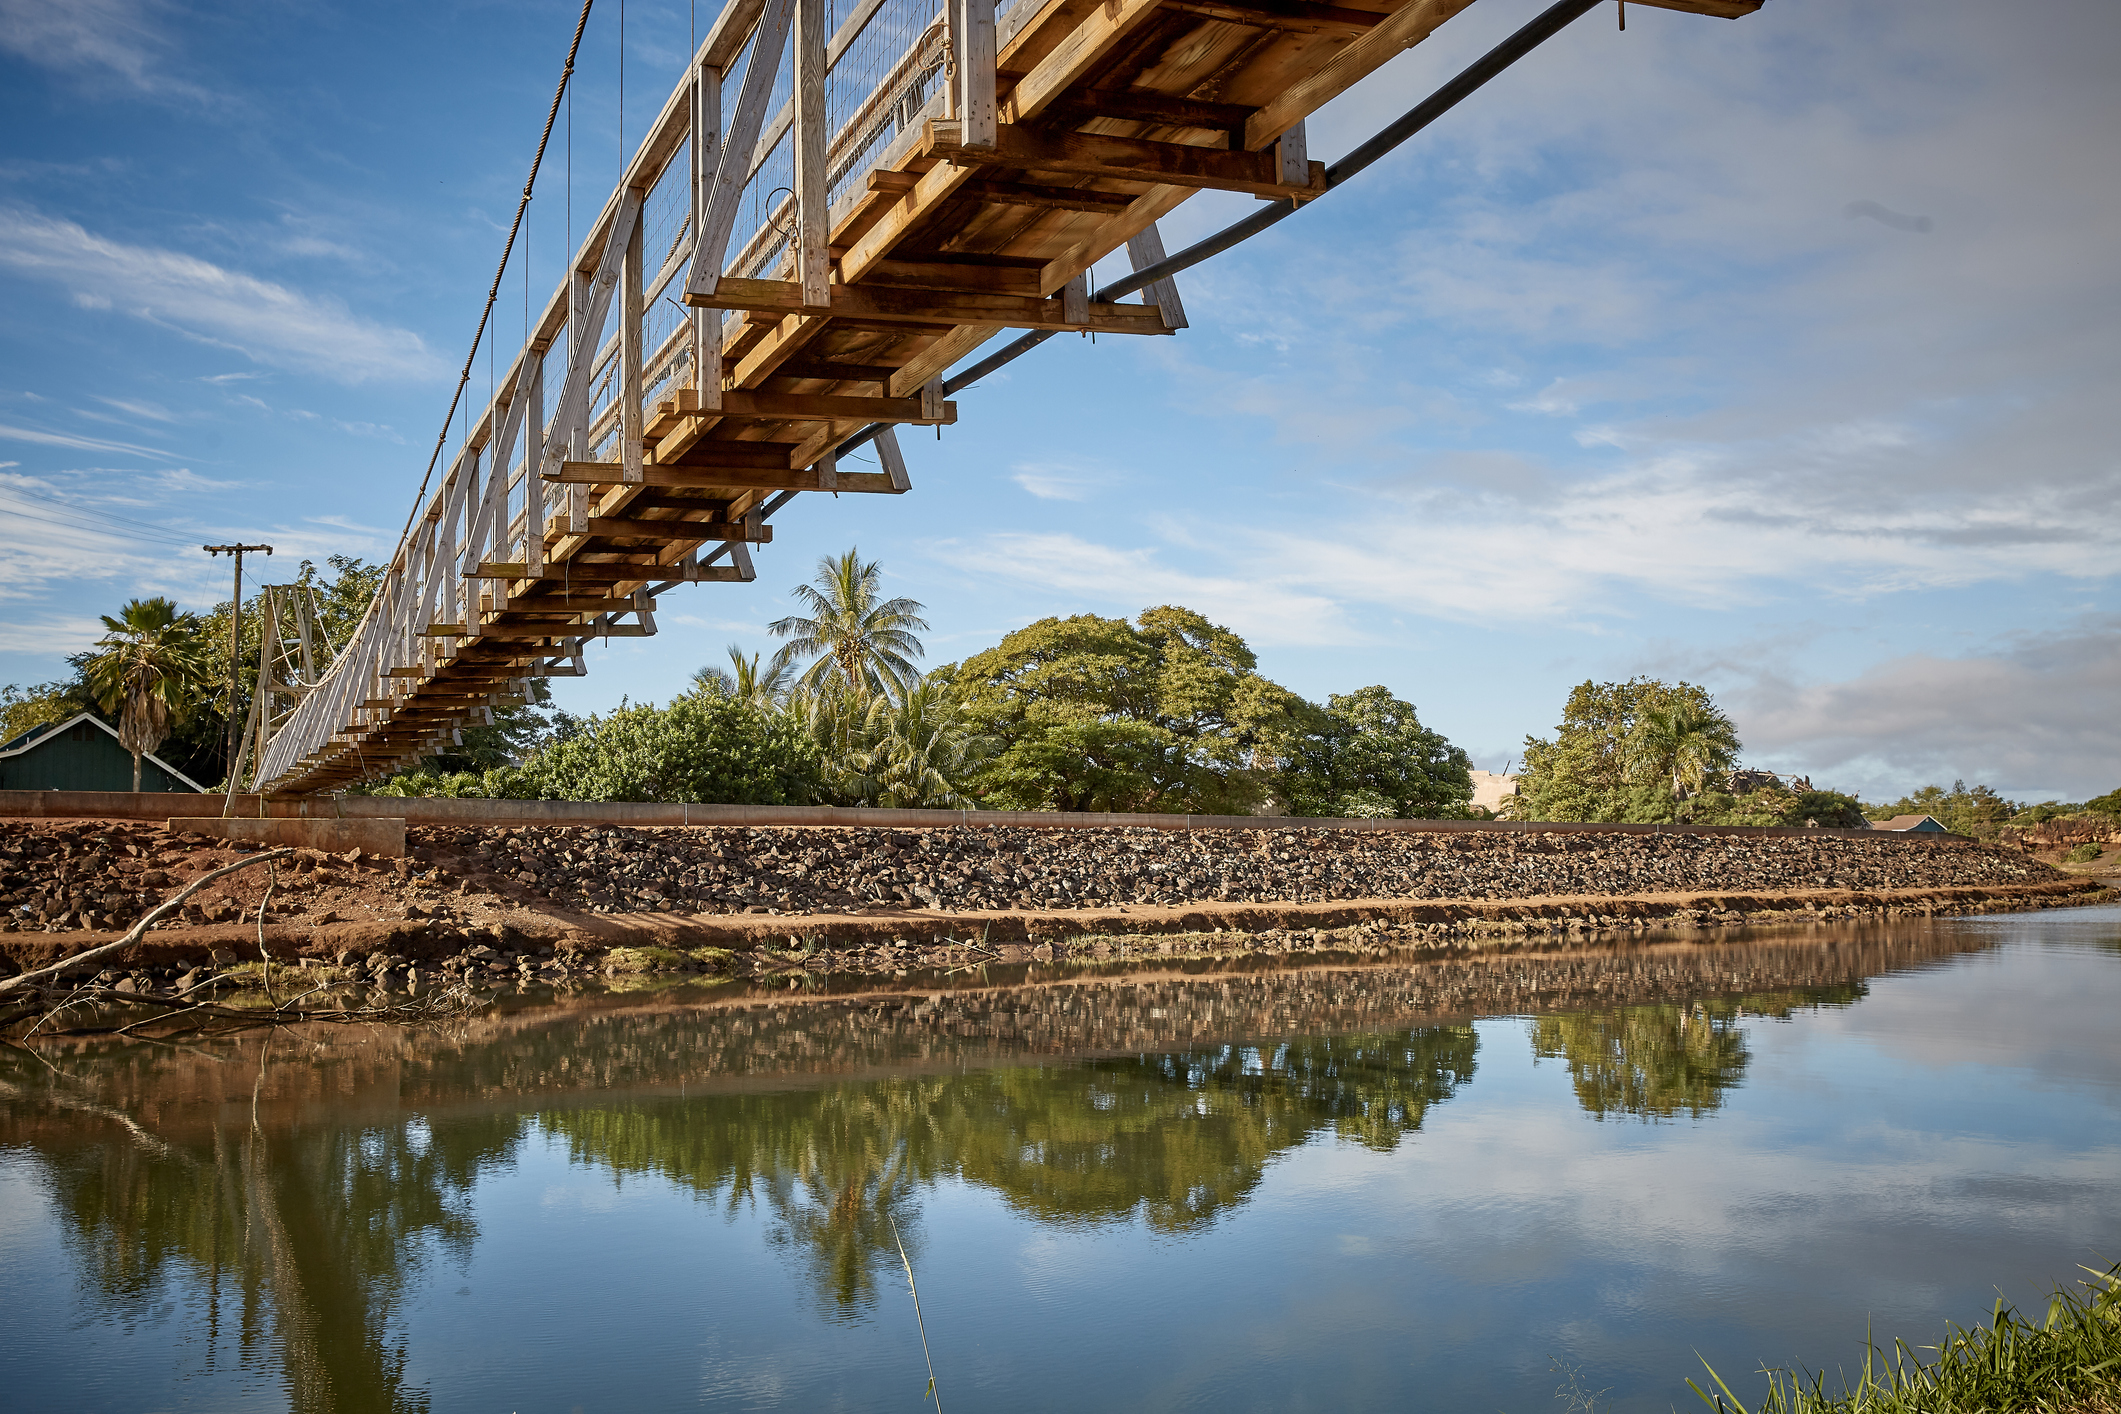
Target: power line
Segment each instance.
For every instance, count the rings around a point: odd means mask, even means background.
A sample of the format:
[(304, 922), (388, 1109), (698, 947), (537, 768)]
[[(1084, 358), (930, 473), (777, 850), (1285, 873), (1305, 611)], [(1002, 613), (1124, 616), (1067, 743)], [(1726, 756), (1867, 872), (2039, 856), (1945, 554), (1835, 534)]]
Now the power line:
[[(46, 507), (12, 507), (11, 513), (26, 519), (61, 528), (91, 533), (108, 534), (128, 539), (141, 540), (173, 546), (189, 546), (190, 538), (174, 536), (161, 527), (149, 527), (115, 517), (105, 518), (97, 513), (54, 503)], [(72, 519), (55, 519), (51, 514), (38, 514), (39, 509), (47, 509)], [(1, 493), (12, 497), (12, 492)]]

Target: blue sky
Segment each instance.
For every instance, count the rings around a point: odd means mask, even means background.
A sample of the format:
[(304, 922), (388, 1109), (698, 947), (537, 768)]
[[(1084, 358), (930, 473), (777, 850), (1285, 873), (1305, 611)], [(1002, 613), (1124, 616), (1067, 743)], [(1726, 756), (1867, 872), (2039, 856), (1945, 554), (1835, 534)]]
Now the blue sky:
[[(2121, 786), (2121, 471), (2115, 250), (2121, 250), (2121, 11), (2105, 0), (1777, 0), (1737, 23), (1632, 6), (1625, 34), (1596, 11), (1357, 182), (1180, 281), (1193, 327), (1168, 340), (1057, 340), (968, 392), (942, 438), (908, 433), (911, 496), (796, 500), (749, 586), (704, 585), (665, 598), (658, 638), (602, 649), (560, 699), (577, 710), (669, 696), (731, 640), (756, 649), (818, 557), (856, 544), (928, 610), (930, 661), (951, 661), (1040, 616), (1184, 603), (1247, 635), (1269, 675), (1314, 698), (1382, 681), (1491, 770), (1553, 725), (1570, 684), (1642, 673), (1700, 680), (1734, 713), (1751, 761), (1877, 798), (1960, 776), (2025, 798), (2079, 798)], [(201, 609), (227, 594), (227, 569), (195, 546), (236, 537), (275, 543), (274, 578), (304, 555), (385, 555), (411, 504), (484, 297), (575, 17), (571, 4), (193, 6), (178, 0), (0, 0), (0, 682), (50, 679), (124, 597), (163, 591)], [(619, 3), (600, 0), (529, 221), (528, 300), (540, 307), (620, 165)], [(1532, 0), (1484, 0), (1311, 120), (1312, 155), (1340, 156), (1535, 11)], [(709, 6), (626, 5), (623, 134), (634, 142), (670, 89)], [(1170, 249), (1247, 211), (1245, 199), (1208, 194), (1164, 222)], [(520, 339), (526, 291), (521, 261), (504, 280), (498, 327)]]

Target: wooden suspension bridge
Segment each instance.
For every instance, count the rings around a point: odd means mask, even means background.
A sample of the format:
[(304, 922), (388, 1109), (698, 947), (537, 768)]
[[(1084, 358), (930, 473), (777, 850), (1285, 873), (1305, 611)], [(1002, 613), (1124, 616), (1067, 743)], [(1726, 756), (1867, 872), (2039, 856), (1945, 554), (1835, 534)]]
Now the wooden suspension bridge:
[[(270, 688), (292, 700), (253, 715), (277, 726), (252, 754), (261, 793), (313, 794), (403, 767), (505, 702), (527, 700), (532, 678), (581, 674), (591, 642), (654, 634), (657, 596), (686, 583), (752, 580), (751, 547), (771, 541), (770, 516), (800, 492), (903, 494), (912, 484), (893, 428), (953, 423), (958, 408), (946, 395), (998, 363), (998, 357), (946, 381), (945, 373), (1003, 330), (1033, 331), (1005, 354), (1058, 331), (1167, 336), (1187, 324), (1170, 272), (1323, 195), (1337, 175), (1307, 153), (1304, 118), (1474, 3), (1468, 0), (909, 0), (728, 0), (431, 497), (415, 514), (360, 625), (324, 672), (279, 675)], [(1201, 189), (1249, 193), (1274, 205), (1190, 258), (1166, 257), (1156, 222)], [(1140, 301), (1088, 288), (1087, 270), (1125, 247)], [(1762, 0), (1634, 0), (1635, 4), (1730, 18), (1756, 11)], [(1524, 50), (1597, 2), (1561, 0)], [(842, 457), (873, 444), (880, 472), (844, 470)], [(1386, 148), (1427, 122), (1414, 112)]]

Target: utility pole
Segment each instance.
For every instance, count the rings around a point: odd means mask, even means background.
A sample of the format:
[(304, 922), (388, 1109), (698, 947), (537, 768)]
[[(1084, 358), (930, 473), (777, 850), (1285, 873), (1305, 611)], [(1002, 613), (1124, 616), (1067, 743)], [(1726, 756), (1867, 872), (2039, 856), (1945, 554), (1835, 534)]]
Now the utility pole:
[(206, 545), (201, 548), (214, 557), (227, 552), (234, 557), (234, 585), (232, 601), (228, 688), (228, 737), (226, 747), (229, 798), (231, 802), (240, 765), (237, 759), (240, 748), (240, 726), (236, 709), (238, 699), (242, 570), (242, 557), (247, 552), (261, 551), (269, 556), (273, 554), (273, 546), (264, 544), (248, 545), (238, 543), (226, 545)]

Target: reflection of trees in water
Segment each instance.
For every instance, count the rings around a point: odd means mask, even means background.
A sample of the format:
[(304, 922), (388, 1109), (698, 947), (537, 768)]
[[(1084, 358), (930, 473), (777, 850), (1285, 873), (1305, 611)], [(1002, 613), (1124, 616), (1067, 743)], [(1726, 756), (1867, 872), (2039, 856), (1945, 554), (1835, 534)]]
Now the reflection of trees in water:
[[(404, 1337), (389, 1327), (431, 1243), (468, 1260), (476, 1230), (465, 1201), (479, 1167), (508, 1156), (522, 1125), (513, 1115), (458, 1126), (429, 1138), (420, 1126), (251, 1125), (249, 1114), (231, 1114), (204, 1133), (169, 1139), (132, 1116), (68, 1126), (64, 1143), (37, 1145), (91, 1304), (122, 1317), (174, 1280), (187, 1278), (205, 1303), (205, 1330), (197, 1331), (207, 1372), (222, 1362), (230, 1340), (242, 1365), (277, 1361), (293, 1410), (425, 1410), (425, 1393), (403, 1389)], [(3, 1080), (12, 1128), (104, 1111), (24, 1072), (14, 1056)]]
[(1647, 1119), (1674, 1118), (1683, 1111), (1696, 1119), (1720, 1106), (1727, 1091), (1740, 1083), (1750, 1057), (1740, 1019), (1751, 1017), (1787, 1018), (1797, 1009), (1849, 1005), (1868, 993), (1866, 984), (1857, 982), (1677, 1005), (1655, 1005), (1537, 1017), (1529, 1024), (1535, 1057), (1564, 1059), (1581, 1106), (1593, 1116), (1632, 1115)]
[(656, 1172), (735, 1207), (762, 1198), (779, 1223), (774, 1239), (799, 1256), (827, 1310), (854, 1314), (874, 1303), (876, 1274), (896, 1262), (890, 1219), (912, 1240), (918, 1190), (951, 1176), (992, 1188), (1020, 1211), (1044, 1221), (1143, 1221), (1160, 1231), (1196, 1231), (1251, 1194), (1272, 1157), (1325, 1132), (1384, 1151), (1419, 1128), (1428, 1107), (1450, 1097), (1474, 1072), (1476, 1039), (1470, 1027), (1435, 1027), (1395, 1033), (1305, 1038), (1265, 1047), (1223, 1046), (1130, 1059), (1001, 1069), (944, 1077), (888, 1077), (819, 1089), (546, 1114), (544, 1127), (565, 1139), (575, 1161), (604, 1163), (623, 1173)]

